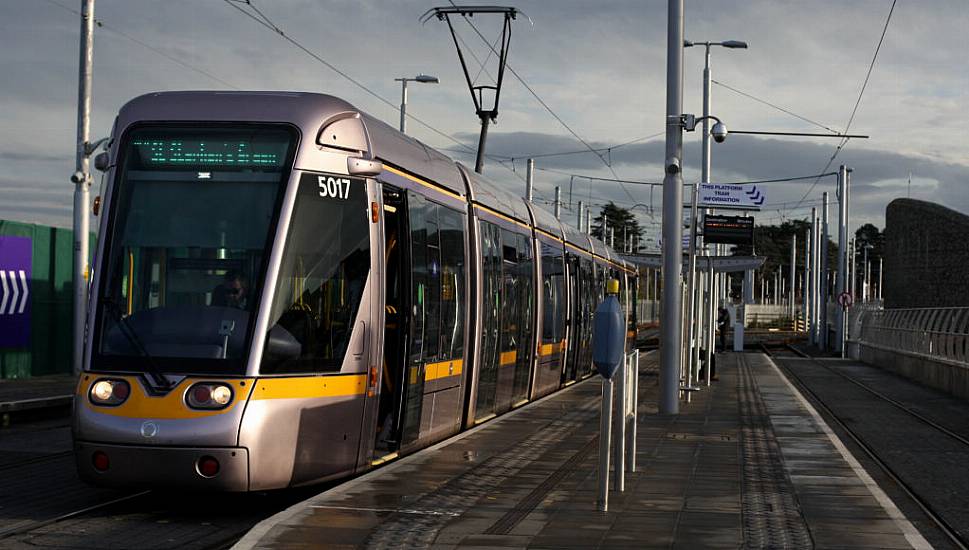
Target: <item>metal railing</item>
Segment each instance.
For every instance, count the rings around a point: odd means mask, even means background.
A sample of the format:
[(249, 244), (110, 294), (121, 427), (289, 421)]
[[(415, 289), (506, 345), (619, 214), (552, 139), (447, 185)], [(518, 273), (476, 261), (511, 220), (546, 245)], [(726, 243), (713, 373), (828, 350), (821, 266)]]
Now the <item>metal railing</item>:
[(861, 311), (856, 324), (858, 328), (856, 341), (861, 344), (890, 350), (910, 353), (934, 359), (940, 359), (964, 364), (969, 363), (969, 307), (954, 307), (950, 308), (922, 308), (881, 310), (877, 309)]
[(785, 305), (759, 304), (748, 304), (744, 306), (744, 325), (749, 328), (773, 328), (787, 330), (796, 330), (795, 325), (797, 314), (794, 319), (791, 317), (789, 307)]
[(641, 299), (637, 301), (637, 319), (639, 323), (658, 323), (660, 318), (660, 302), (655, 300), (649, 300)]

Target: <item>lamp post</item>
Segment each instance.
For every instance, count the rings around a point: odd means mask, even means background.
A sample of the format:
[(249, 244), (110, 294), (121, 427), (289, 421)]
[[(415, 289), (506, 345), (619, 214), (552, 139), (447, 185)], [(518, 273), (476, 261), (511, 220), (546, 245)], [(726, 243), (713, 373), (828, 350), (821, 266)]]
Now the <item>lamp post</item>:
[(870, 267), (868, 259), (868, 250), (875, 248), (871, 244), (866, 242), (863, 246), (863, 258), (864, 270), (863, 277), (862, 300), (866, 304), (870, 298)]
[(401, 77), (393, 80), (401, 82), (402, 88), (400, 112), (400, 130), (402, 133), (406, 133), (406, 116), (407, 94), (407, 83), (411, 81), (415, 82), (436, 84), (440, 82), (437, 77), (423, 74), (419, 74), (416, 76), (411, 78)]
[[(710, 141), (710, 121), (712, 117), (722, 126), (719, 120), (710, 115), (711, 99), (711, 86), (710, 51), (711, 46), (720, 46), (731, 49), (744, 49), (748, 47), (746, 42), (731, 40), (719, 42), (697, 42), (684, 40), (683, 47), (705, 46), (705, 61), (703, 75), (703, 113), (701, 119), (703, 123), (701, 183), (710, 183), (711, 148)], [(699, 186), (694, 186), (692, 196), (690, 257), (688, 277), (688, 299), (690, 316), (689, 341), (692, 347), (695, 334), (700, 334), (701, 327), (696, 325), (696, 320), (699, 316), (697, 306), (699, 301), (696, 296), (698, 292), (696, 281), (696, 234), (698, 211), (697, 203)], [(689, 360), (692, 373), (692, 366), (699, 361), (699, 345), (695, 352), (689, 346), (690, 353)], [(708, 354), (706, 358), (708, 365), (710, 361), (709, 355), (711, 347), (708, 343), (706, 347)], [(710, 301), (711, 305), (715, 303), (715, 299), (711, 296)]]

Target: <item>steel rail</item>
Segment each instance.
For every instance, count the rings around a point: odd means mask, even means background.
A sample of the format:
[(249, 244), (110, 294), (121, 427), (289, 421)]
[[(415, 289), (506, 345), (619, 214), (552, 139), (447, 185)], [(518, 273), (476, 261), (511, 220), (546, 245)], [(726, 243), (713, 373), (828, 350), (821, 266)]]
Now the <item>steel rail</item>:
[[(908, 496), (939, 529), (943, 533), (960, 549), (969, 550), (969, 542), (962, 538), (958, 531), (953, 527), (933, 508), (929, 502), (917, 494), (914, 489), (899, 476), (869, 445), (832, 411), (816, 392), (812, 390), (796, 375), (789, 369), (779, 364), (775, 363), (801, 392), (810, 396), (813, 404), (823, 410), (827, 419), (833, 420), (871, 460)], [(836, 374), (840, 374), (820, 362), (788, 344), (786, 347), (802, 358), (806, 358), (832, 372)], [(773, 354), (763, 342), (760, 346), (766, 355), (772, 358)]]
[(13, 536), (29, 532), (40, 528), (85, 514), (94, 511), (109, 507), (116, 504), (134, 499), (148, 494), (152, 492), (151, 490), (145, 490), (140, 492), (134, 493), (60, 515), (49, 519), (33, 522), (28, 525), (14, 527), (4, 530), (0, 530), (0, 540)]

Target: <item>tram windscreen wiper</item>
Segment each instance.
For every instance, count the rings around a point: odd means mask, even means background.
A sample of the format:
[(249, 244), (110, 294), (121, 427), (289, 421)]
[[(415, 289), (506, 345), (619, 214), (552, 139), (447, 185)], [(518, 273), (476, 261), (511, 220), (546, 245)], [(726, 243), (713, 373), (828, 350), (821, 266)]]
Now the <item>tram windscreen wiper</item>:
[(171, 385), (161, 372), (134, 329), (130, 324), (118, 304), (111, 298), (104, 298), (100, 301), (106, 305), (108, 310), (110, 310), (122, 334), (131, 345), (145, 358), (146, 364), (146, 373), (154, 384), (161, 388), (167, 388)]

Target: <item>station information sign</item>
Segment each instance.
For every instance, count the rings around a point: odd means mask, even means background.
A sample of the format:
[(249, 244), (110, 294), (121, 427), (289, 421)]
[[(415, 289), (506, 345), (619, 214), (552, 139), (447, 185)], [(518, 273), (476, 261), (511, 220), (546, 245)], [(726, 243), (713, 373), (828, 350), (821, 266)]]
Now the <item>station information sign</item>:
[(754, 217), (734, 216), (708, 215), (704, 217), (703, 230), (704, 242), (711, 243), (745, 245), (753, 244)]

